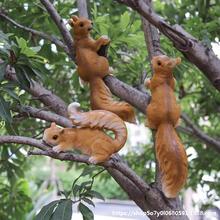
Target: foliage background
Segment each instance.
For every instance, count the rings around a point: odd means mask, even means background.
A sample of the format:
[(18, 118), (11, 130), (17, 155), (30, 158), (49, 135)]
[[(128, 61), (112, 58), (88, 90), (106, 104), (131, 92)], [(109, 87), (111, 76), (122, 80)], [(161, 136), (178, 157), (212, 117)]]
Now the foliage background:
[[(60, 96), (67, 104), (74, 100), (80, 102), (84, 111), (89, 109), (89, 98), (88, 87), (81, 87), (79, 81), (74, 63), (70, 61), (62, 49), (58, 48), (53, 44), (29, 33), (19, 29), (1, 18), (0, 23), (0, 58), (14, 65), (20, 73), (20, 81), (23, 86), (28, 86), (29, 78), (40, 79), (46, 87)], [(32, 214), (36, 209), (36, 205), (45, 193), (49, 196), (51, 192), (58, 190), (55, 182), (51, 181), (51, 163), (55, 163), (55, 169), (57, 181), (62, 188), (68, 190), (74, 180), (81, 172), (83, 166), (61, 162), (52, 162), (42, 157), (26, 157), (27, 147), (9, 144), (0, 148), (0, 219), (14, 219), (16, 215), (20, 220)], [(95, 24), (93, 36), (108, 35), (112, 41), (109, 50), (109, 60), (117, 78), (137, 88), (140, 83), (142, 73), (146, 70), (150, 77), (149, 62), (139, 15), (110, 0), (89, 0), (90, 15)], [(181, 103), (182, 110), (188, 114), (194, 123), (199, 125), (204, 132), (214, 137), (219, 137), (220, 131), (220, 95), (197, 68), (181, 57), (184, 62), (176, 69), (175, 74), (177, 80), (176, 93)], [(219, 45), (220, 27), (220, 1), (180, 1), (176, 0), (170, 1), (161, 1), (155, 0), (154, 5), (155, 11), (172, 24), (178, 23), (194, 36), (200, 40), (206, 45), (211, 46), (213, 42)], [(182, 139), (186, 147), (190, 162), (188, 182), (186, 188), (190, 187), (194, 190), (201, 186), (207, 197), (204, 203), (199, 204), (200, 208), (215, 204), (214, 201), (219, 201), (220, 185), (220, 177), (219, 173), (220, 161), (215, 151), (211, 148), (193, 137), (181, 134)], [(0, 109), (1, 123), (0, 134), (14, 134), (40, 138), (45, 127), (45, 122), (14, 114), (9, 110), (17, 104), (44, 108), (18, 85), (7, 82), (3, 77), (3, 64), (0, 64)], [(24, 25), (50, 34), (59, 36), (59, 31), (52, 21), (39, 1), (18, 0), (20, 1), (0, 0), (0, 10), (8, 14), (11, 18)], [(129, 146), (129, 151), (124, 156), (129, 165), (141, 176), (147, 180), (153, 182), (155, 165), (151, 139), (150, 144), (143, 144), (136, 146)], [(100, 175), (95, 183), (94, 188), (103, 194), (105, 198), (128, 198), (111, 177), (105, 172)], [(71, 0), (53, 1), (60, 15), (67, 21), (71, 14), (77, 13), (76, 4)], [(161, 36), (161, 48), (168, 56), (182, 56), (165, 37)], [(145, 117), (137, 111), (139, 123), (144, 123)], [(14, 63), (10, 51), (14, 52), (19, 59)], [(45, 187), (45, 181), (49, 181)], [(69, 171), (65, 170), (69, 167)], [(44, 199), (48, 199), (45, 195)]]

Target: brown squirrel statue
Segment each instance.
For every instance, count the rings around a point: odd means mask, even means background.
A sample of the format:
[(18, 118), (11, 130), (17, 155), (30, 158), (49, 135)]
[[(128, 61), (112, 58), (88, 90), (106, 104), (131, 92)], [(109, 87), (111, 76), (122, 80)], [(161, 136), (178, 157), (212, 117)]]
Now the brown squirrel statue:
[[(94, 164), (100, 163), (105, 161), (109, 159), (111, 155), (119, 151), (124, 145), (126, 141), (127, 137), (127, 131), (126, 126), (123, 120), (115, 114), (108, 111), (102, 110), (97, 110), (86, 112), (79, 112), (79, 103), (71, 103), (68, 107), (68, 114), (74, 125), (78, 126), (74, 128), (61, 128), (56, 125), (56, 123), (52, 122), (49, 128), (45, 129), (43, 137), (43, 141), (52, 146), (54, 151), (58, 153), (62, 151), (67, 151), (73, 149), (77, 149), (81, 151), (81, 152), (90, 156), (89, 161)], [(104, 129), (113, 131), (114, 135), (115, 135), (114, 139), (112, 138), (104, 132)]]
[(103, 80), (104, 77), (109, 74), (109, 63), (106, 57), (102, 56), (98, 53), (102, 46), (109, 45), (110, 41), (107, 36), (103, 36), (96, 40), (90, 37), (90, 33), (92, 29), (92, 23), (89, 19), (82, 17), (72, 16), (69, 23), (73, 28), (73, 35), (75, 48), (76, 58), (76, 62), (78, 66), (77, 71), (79, 75), (82, 80), (89, 83), (91, 92), (90, 95), (91, 108), (94, 110), (106, 110), (114, 113), (118, 115), (122, 120), (129, 122), (136, 123), (134, 110), (131, 105), (125, 102), (114, 101), (111, 92), (105, 84)]
[(186, 181), (188, 172), (188, 165), (186, 153), (183, 145), (181, 141), (176, 132), (175, 128), (178, 124), (180, 116), (181, 110), (179, 105), (177, 104), (175, 94), (174, 95), (175, 80), (172, 72), (175, 66), (181, 63), (181, 58), (172, 59), (164, 55), (160, 55), (153, 57), (152, 62), (153, 71), (154, 71), (152, 79), (146, 81), (146, 85), (151, 91), (152, 96), (151, 101), (146, 110), (147, 118), (147, 125), (152, 129), (156, 129), (155, 143), (156, 151), (156, 156), (162, 176), (162, 190), (167, 198), (175, 198), (180, 190), (184, 185)]

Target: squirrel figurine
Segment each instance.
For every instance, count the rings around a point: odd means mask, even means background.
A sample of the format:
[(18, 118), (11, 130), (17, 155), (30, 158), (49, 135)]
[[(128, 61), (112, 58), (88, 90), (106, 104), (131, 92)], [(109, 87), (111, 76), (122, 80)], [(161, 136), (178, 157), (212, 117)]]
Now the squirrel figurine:
[[(126, 141), (127, 137), (127, 131), (126, 126), (123, 120), (115, 114), (104, 110), (97, 110), (86, 112), (79, 112), (79, 103), (71, 103), (68, 107), (68, 114), (70, 119), (72, 120), (73, 124), (77, 126), (76, 128), (59, 128), (54, 121), (49, 128), (45, 129), (43, 137), (43, 141), (52, 146), (54, 151), (58, 153), (62, 151), (65, 151), (73, 149), (77, 149), (81, 151), (81, 152), (90, 156), (89, 162), (95, 164), (103, 162), (109, 159), (111, 155), (119, 151), (124, 145)], [(104, 129), (113, 131), (115, 136), (114, 139), (107, 135), (104, 131)]]
[(181, 58), (172, 59), (164, 55), (160, 55), (153, 57), (152, 62), (153, 71), (154, 71), (152, 79), (145, 82), (147, 87), (151, 90), (152, 97), (150, 103), (147, 107), (146, 111), (147, 117), (147, 125), (152, 129), (156, 129), (155, 143), (156, 151), (156, 157), (158, 161), (159, 167), (162, 174), (162, 190), (167, 198), (175, 198), (180, 190), (184, 185), (186, 181), (188, 172), (188, 165), (186, 153), (183, 145), (181, 141), (176, 132), (175, 128), (178, 124), (180, 116), (181, 110), (179, 105), (177, 104), (175, 94), (174, 95), (175, 80), (172, 72), (175, 66), (181, 63)]
[(102, 46), (107, 46), (110, 42), (107, 36), (103, 36), (96, 40), (90, 37), (90, 33), (92, 29), (93, 25), (90, 19), (82, 17), (72, 16), (68, 23), (73, 27), (73, 34), (76, 56), (76, 62), (78, 66), (77, 71), (82, 81), (89, 83), (91, 92), (90, 95), (91, 108), (94, 110), (106, 110), (114, 113), (118, 115), (122, 119), (127, 122), (136, 123), (134, 110), (132, 106), (125, 102), (114, 101), (111, 92), (105, 84), (103, 78), (110, 73), (109, 63), (106, 57), (98, 55)]

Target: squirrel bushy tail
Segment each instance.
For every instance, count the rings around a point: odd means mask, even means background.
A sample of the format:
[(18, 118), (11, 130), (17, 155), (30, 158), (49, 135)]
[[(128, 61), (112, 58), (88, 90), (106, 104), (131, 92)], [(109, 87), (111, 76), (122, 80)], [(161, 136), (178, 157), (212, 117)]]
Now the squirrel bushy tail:
[(109, 111), (114, 113), (119, 116), (122, 120), (132, 123), (136, 123), (135, 114), (134, 110), (132, 106), (125, 102), (117, 101), (113, 100), (112, 95), (110, 91), (101, 78), (97, 77), (96, 77), (91, 81), (89, 82), (91, 91), (90, 100), (92, 109), (101, 109)]
[(187, 167), (187, 157), (183, 146), (172, 124), (167, 123), (163, 123), (159, 125), (156, 134), (156, 143), (155, 141), (156, 148), (156, 155), (162, 175), (162, 190), (167, 198), (175, 198), (180, 190), (186, 182), (188, 170)]
[(95, 128), (103, 130), (104, 129), (113, 131), (115, 135), (114, 142), (116, 147), (116, 151), (117, 151), (123, 147), (126, 141), (127, 137), (127, 131), (126, 126), (124, 122), (120, 117), (113, 113), (108, 111), (102, 110), (95, 110), (87, 112), (80, 112), (79, 110), (80, 104), (75, 102), (71, 103), (68, 107), (68, 114), (74, 125), (75, 125), (82, 128)]

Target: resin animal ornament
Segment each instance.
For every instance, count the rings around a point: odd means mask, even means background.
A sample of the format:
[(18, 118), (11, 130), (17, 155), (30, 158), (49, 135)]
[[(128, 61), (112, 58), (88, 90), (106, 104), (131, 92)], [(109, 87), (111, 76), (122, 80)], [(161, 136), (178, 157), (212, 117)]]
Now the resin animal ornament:
[[(95, 164), (105, 161), (109, 159), (111, 155), (119, 151), (124, 145), (126, 141), (127, 137), (127, 131), (126, 126), (123, 120), (115, 114), (104, 110), (97, 110), (86, 112), (79, 112), (79, 103), (73, 103), (68, 106), (68, 110), (69, 118), (72, 120), (73, 124), (77, 126), (76, 128), (60, 128), (53, 122), (49, 128), (44, 131), (43, 140), (48, 144), (53, 146), (53, 150), (57, 152), (65, 151), (73, 149), (77, 149), (81, 151), (81, 152), (90, 156), (89, 161)], [(116, 137), (112, 138), (104, 132), (104, 129), (113, 131), (115, 136)]]
[(175, 128), (178, 124), (180, 116), (181, 110), (179, 105), (177, 104), (175, 95), (174, 94), (174, 90), (175, 82), (172, 71), (176, 65), (180, 64), (181, 60), (180, 58), (173, 59), (163, 55), (153, 57), (152, 62), (153, 72), (154, 70), (153, 76), (151, 80), (146, 81), (146, 85), (151, 91), (152, 96), (151, 101), (146, 110), (147, 118), (147, 122), (148, 126), (152, 129), (156, 129), (155, 145), (156, 147), (156, 155), (159, 165), (160, 170), (162, 174), (162, 190), (166, 197), (171, 198), (176, 197), (178, 193), (184, 185), (186, 181), (188, 172), (188, 166), (186, 153), (183, 145), (181, 141), (176, 132)]
[(124, 120), (132, 123), (136, 123), (134, 110), (132, 106), (125, 102), (114, 101), (111, 93), (108, 88), (105, 84), (103, 80), (104, 77), (109, 74), (109, 63), (106, 57), (98, 55), (102, 46), (107, 46), (110, 42), (107, 36), (103, 36), (96, 40), (90, 37), (90, 33), (92, 29), (92, 23), (89, 19), (81, 17), (74, 16), (70, 19), (69, 23), (73, 28), (73, 35), (75, 48), (76, 58), (76, 62), (78, 66), (77, 71), (81, 79), (82, 80), (89, 83), (90, 87), (90, 96), (91, 108), (94, 110), (106, 110), (114, 113)]

